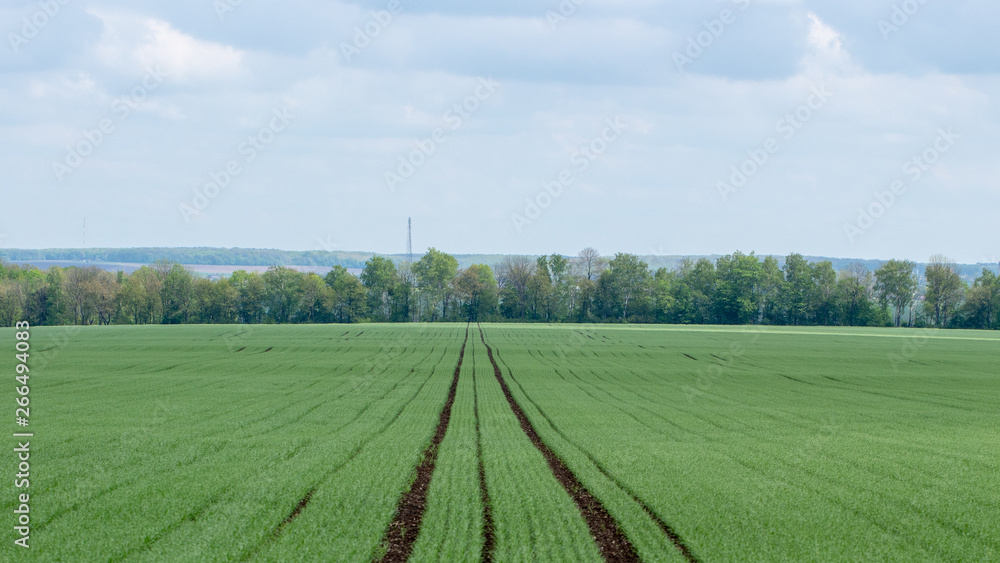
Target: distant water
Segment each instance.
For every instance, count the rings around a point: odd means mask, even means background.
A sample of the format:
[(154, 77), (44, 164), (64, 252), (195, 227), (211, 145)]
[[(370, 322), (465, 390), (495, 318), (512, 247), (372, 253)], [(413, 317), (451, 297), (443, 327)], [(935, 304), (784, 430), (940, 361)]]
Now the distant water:
[[(45, 270), (52, 266), (57, 266), (62, 268), (75, 266), (80, 267), (94, 266), (112, 272), (122, 271), (129, 274), (147, 264), (73, 261), (58, 261), (38, 260), (36, 261), (11, 261), (12, 264), (25, 265), (31, 265), (41, 270)], [(206, 277), (220, 277), (227, 276), (238, 270), (262, 273), (268, 270), (267, 266), (208, 265), (191, 265), (185, 264), (184, 267), (193, 272)], [(311, 272), (324, 276), (333, 268), (326, 266), (302, 266), (292, 265), (286, 267), (303, 272)], [(347, 268), (348, 272), (359, 277), (363, 269), (355, 268)]]

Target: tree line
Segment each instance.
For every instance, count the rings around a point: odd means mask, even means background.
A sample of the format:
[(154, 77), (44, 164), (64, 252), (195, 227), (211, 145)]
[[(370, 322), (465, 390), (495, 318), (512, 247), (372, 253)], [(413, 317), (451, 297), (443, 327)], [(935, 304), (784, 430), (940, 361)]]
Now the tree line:
[(0, 327), (28, 319), (33, 325), (154, 324), (252, 324), (469, 321), (574, 323), (593, 322), (921, 327), (1000, 329), (1000, 277), (987, 268), (970, 285), (960, 277), (956, 266), (943, 256), (934, 256), (921, 277), (914, 262), (892, 259), (873, 271), (859, 263), (837, 272), (829, 261), (810, 262), (797, 253), (787, 256), (781, 264), (775, 257), (736, 252), (716, 259), (683, 260), (675, 269), (652, 269), (636, 255), (621, 252), (609, 258), (588, 247), (572, 258), (556, 254), (535, 259), (509, 255), (493, 265), (477, 264), (461, 270), (455, 257), (431, 247), (417, 262), (399, 264), (377, 255), (366, 261), (359, 277), (338, 265), (324, 276), (275, 265), (262, 274), (239, 270), (217, 281), (197, 276), (177, 263), (161, 260), (130, 273), (105, 271), (94, 266), (39, 269), (0, 262)]

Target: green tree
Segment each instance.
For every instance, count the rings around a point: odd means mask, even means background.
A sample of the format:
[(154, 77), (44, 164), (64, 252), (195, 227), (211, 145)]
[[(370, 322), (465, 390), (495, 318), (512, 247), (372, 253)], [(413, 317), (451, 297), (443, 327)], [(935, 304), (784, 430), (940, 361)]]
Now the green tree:
[(261, 323), (263, 317), (265, 297), (265, 288), (264, 283), (260, 275), (242, 270), (236, 270), (229, 278), (230, 284), (237, 292), (237, 302), (236, 309), (239, 322), (247, 324)]
[(551, 321), (552, 282), (546, 256), (537, 257), (534, 272), (528, 282), (528, 296), (529, 318), (546, 322)]
[(812, 295), (812, 304), (810, 312), (815, 323), (820, 325), (831, 326), (837, 324), (837, 273), (829, 260), (811, 264), (811, 275), (813, 288)]
[(464, 315), (466, 321), (475, 322), (488, 318), (496, 310), (498, 298), (497, 283), (491, 268), (485, 265), (473, 265), (460, 273), (454, 282), (456, 294), (458, 295)]
[(903, 313), (906, 307), (914, 302), (918, 285), (918, 279), (914, 271), (916, 264), (910, 261), (902, 261), (893, 259), (885, 263), (875, 273), (876, 282), (875, 289), (883, 306), (891, 307), (893, 311), (893, 323), (896, 328), (901, 326)]
[(984, 268), (981, 275), (974, 282), (972, 286), (968, 291), (965, 303), (962, 309), (968, 325), (973, 328), (984, 329), (1000, 328), (1000, 278), (990, 270)]
[(46, 277), (46, 295), (45, 293), (46, 312), (45, 325), (59, 325), (65, 323), (66, 311), (66, 300), (63, 288), (65, 281), (65, 277), (62, 269), (56, 266), (52, 266), (47, 270)]
[(28, 320), (32, 326), (39, 326), (45, 324), (47, 315), (46, 306), (46, 276), (34, 266), (26, 265), (11, 270), (11, 281), (17, 285), (20, 304), (22, 311), (20, 320)]
[(12, 327), (18, 322), (24, 320), (22, 316), (23, 312), (23, 297), (20, 286), (15, 280), (9, 279), (0, 279), (0, 327)]
[(784, 275), (778, 262), (773, 256), (767, 256), (761, 264), (760, 271), (755, 289), (758, 304), (757, 319), (757, 324), (763, 324), (767, 321), (772, 324), (777, 321), (779, 314), (778, 301), (783, 292), (784, 280)]
[(161, 275), (162, 283), (161, 295), (163, 310), (163, 324), (180, 324), (188, 322), (189, 305), (193, 280), (192, 274), (181, 265), (173, 262), (165, 275)]
[(655, 318), (656, 322), (669, 323), (675, 322), (677, 312), (676, 308), (677, 304), (677, 300), (675, 296), (675, 285), (677, 282), (677, 274), (664, 268), (658, 268), (653, 277), (653, 284), (652, 295)]
[(877, 312), (874, 301), (874, 276), (863, 264), (859, 263), (851, 266), (838, 274), (837, 291), (837, 302), (838, 314), (842, 324), (849, 326), (874, 326), (877, 322)]
[(966, 287), (956, 270), (957, 266), (940, 254), (931, 257), (930, 262), (925, 271), (925, 275), (927, 282), (925, 297), (925, 304), (933, 315), (932, 323), (938, 327), (946, 327), (953, 313), (958, 309), (965, 294)]
[(575, 282), (571, 274), (571, 262), (560, 254), (552, 254), (548, 259), (548, 267), (550, 275), (552, 289), (550, 305), (552, 319), (556, 321), (566, 321), (571, 314)]
[(301, 277), (299, 290), (300, 302), (297, 308), (296, 320), (305, 323), (316, 323), (326, 320), (326, 310), (332, 296), (333, 291), (318, 274), (308, 273)]
[(117, 275), (104, 270), (99, 270), (93, 280), (94, 301), (96, 317), (99, 324), (109, 325), (120, 315), (120, 292), (121, 288)]
[(614, 303), (616, 309), (620, 309), (620, 319), (627, 322), (630, 309), (637, 311), (646, 305), (645, 300), (651, 287), (652, 277), (650, 273), (648, 264), (641, 260), (635, 254), (617, 253), (609, 263), (609, 268), (607, 272), (611, 290), (615, 296)]
[(365, 267), (361, 274), (361, 281), (367, 292), (367, 301), (372, 320), (385, 321), (390, 320), (392, 313), (392, 306), (390, 295), (396, 284), (398, 275), (395, 264), (390, 259), (379, 256), (374, 256), (366, 262)]
[(203, 278), (197, 278), (192, 282), (191, 298), (189, 308), (189, 322), (213, 324), (235, 323), (238, 319), (238, 291), (232, 284), (229, 278), (223, 278), (216, 282)]
[(706, 258), (702, 258), (696, 261), (685, 259), (681, 262), (677, 272), (677, 282), (674, 286), (678, 315), (678, 322), (685, 324), (711, 324), (715, 322), (715, 298), (717, 275), (715, 264)]
[(282, 324), (290, 322), (293, 318), (301, 301), (301, 295), (302, 289), (301, 284), (303, 276), (299, 271), (280, 266), (272, 266), (261, 276), (264, 286), (264, 300), (267, 311), (267, 318), (274, 323)]
[(533, 276), (536, 265), (527, 258), (522, 256), (504, 256), (494, 268), (499, 289), (499, 298), (502, 317), (512, 320), (522, 320), (527, 318), (529, 306), (529, 283)]
[(753, 253), (746, 255), (738, 251), (731, 255), (720, 257), (716, 262), (717, 281), (716, 300), (720, 321), (725, 324), (750, 324), (759, 310), (759, 301), (758, 286), (761, 274), (761, 263)]
[(364, 287), (359, 279), (340, 266), (334, 266), (325, 278), (325, 282), (333, 291), (330, 305), (334, 319), (341, 323), (353, 323), (362, 320), (366, 303), (366, 293)]
[(99, 308), (104, 312), (107, 296), (102, 279), (107, 273), (95, 266), (82, 267), (68, 267), (66, 274), (66, 294), (69, 299), (74, 324), (89, 325), (95, 322), (103, 322), (103, 318), (99, 314)]
[(782, 287), (784, 291), (781, 300), (787, 324), (796, 325), (805, 325), (810, 323), (814, 306), (815, 285), (810, 264), (801, 254), (793, 253), (786, 257), (783, 270), (785, 274), (785, 283)]
[(159, 324), (163, 318), (163, 311), (161, 294), (162, 283), (156, 271), (147, 266), (143, 266), (124, 278), (121, 289), (122, 312), (131, 324)]
[(391, 293), (391, 306), (392, 310), (391, 317), (392, 322), (409, 322), (413, 320), (413, 315), (416, 308), (414, 305), (414, 288), (413, 283), (409, 276), (402, 274), (397, 278)]
[(447, 318), (451, 284), (458, 272), (458, 262), (453, 256), (439, 251), (434, 248), (430, 248), (413, 267), (413, 272), (416, 278), (422, 296), (426, 302), (429, 320), (433, 322), (441, 318)]
[(593, 319), (593, 309), (596, 292), (596, 283), (592, 280), (580, 275), (574, 277), (572, 308), (572, 316), (578, 323), (589, 322)]

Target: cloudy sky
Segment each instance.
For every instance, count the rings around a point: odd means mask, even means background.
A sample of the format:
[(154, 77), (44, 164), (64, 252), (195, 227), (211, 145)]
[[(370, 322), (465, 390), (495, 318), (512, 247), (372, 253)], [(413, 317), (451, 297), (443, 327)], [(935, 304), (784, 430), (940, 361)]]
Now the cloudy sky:
[(22, 248), (73, 247), (88, 246), (207, 246), (404, 251), (407, 217), (413, 216), (415, 251), (432, 246), (454, 253), (574, 253), (584, 246), (643, 254), (774, 253), (924, 260), (938, 252), (963, 262), (995, 262), (1000, 251), (1000, 114), (1000, 53), (994, 36), (1000, 5), (984, 0), (745, 0), (345, 1), (181, 0), (173, 1), (42, 0), (0, 6), (0, 170), (0, 246)]

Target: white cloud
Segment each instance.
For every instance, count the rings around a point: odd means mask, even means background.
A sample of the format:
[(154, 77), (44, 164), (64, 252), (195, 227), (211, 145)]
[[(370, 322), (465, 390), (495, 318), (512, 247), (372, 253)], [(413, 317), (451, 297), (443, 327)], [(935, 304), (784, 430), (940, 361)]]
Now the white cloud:
[(817, 50), (821, 50), (834, 56), (838, 57), (843, 55), (843, 47), (840, 34), (826, 24), (814, 13), (810, 12), (808, 16), (811, 22), (809, 34), (809, 41)]
[(813, 12), (807, 14), (810, 21), (809, 31), (807, 37), (809, 48), (802, 62), (803, 69), (807, 75), (816, 76), (826, 76), (840, 74), (853, 74), (859, 70), (852, 60), (850, 55), (844, 46), (842, 35)]
[(183, 82), (216, 81), (236, 78), (242, 74), (241, 64), (246, 53), (231, 46), (200, 40), (176, 30), (166, 21), (117, 12), (94, 11), (90, 13), (101, 19), (104, 29), (96, 50), (97, 58), (106, 65), (117, 67), (137, 67), (137, 71), (158, 67), (166, 71), (171, 80)]

